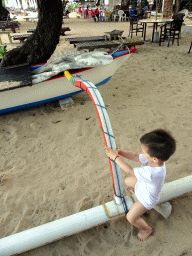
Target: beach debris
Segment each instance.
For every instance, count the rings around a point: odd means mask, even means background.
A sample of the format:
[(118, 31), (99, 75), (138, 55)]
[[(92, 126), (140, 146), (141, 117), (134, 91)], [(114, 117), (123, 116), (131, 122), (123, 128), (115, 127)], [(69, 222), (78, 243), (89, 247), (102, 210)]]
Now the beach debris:
[(59, 103), (62, 110), (65, 110), (73, 106), (74, 104), (74, 103), (71, 97), (67, 97), (69, 98), (66, 98), (59, 100)]
[(0, 90), (1, 90), (9, 88), (16, 87), (20, 85), (20, 82), (18, 81), (1, 81), (0, 79)]
[(3, 174), (1, 175), (0, 176), (0, 185), (3, 185), (7, 178), (6, 176), (8, 175)]
[(52, 121), (53, 124), (56, 124), (62, 122), (62, 120), (57, 120), (59, 121)]
[[(140, 45), (144, 44), (144, 41), (139, 39), (135, 37), (136, 38), (123, 38), (124, 43), (130, 47), (131, 46)], [(122, 42), (122, 39), (120, 39), (117, 41)]]
[(51, 60), (46, 64), (37, 69), (33, 70), (32, 74), (32, 83), (34, 84), (39, 83), (48, 79), (66, 70), (77, 69), (79, 69), (89, 67), (93, 67), (110, 64), (113, 60), (113, 57), (109, 55), (105, 52), (99, 52), (83, 53), (75, 52), (69, 54), (58, 56)]

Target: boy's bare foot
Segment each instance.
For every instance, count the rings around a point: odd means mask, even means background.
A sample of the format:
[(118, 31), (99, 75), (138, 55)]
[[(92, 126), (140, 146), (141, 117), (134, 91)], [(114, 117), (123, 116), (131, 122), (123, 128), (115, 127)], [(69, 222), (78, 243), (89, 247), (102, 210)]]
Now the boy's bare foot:
[(134, 195), (134, 189), (132, 187), (128, 187), (127, 189), (130, 193)]
[(148, 230), (140, 230), (140, 231), (137, 236), (137, 237), (140, 241), (144, 241), (152, 234), (153, 230), (152, 228)]

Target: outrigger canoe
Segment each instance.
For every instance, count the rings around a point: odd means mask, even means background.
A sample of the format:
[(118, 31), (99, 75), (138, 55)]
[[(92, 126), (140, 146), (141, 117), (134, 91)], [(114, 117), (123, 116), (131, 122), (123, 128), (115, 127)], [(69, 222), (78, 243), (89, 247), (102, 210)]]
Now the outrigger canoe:
[[(83, 90), (72, 85), (66, 78), (62, 72), (61, 74), (57, 75), (42, 82), (34, 84), (25, 82), (17, 86), (0, 89), (0, 114), (14, 111), (54, 101), (69, 97), (75, 94), (82, 92)], [(128, 50), (119, 50), (112, 54), (113, 60), (109, 65), (105, 65), (94, 67), (85, 68), (70, 70), (70, 73), (74, 76), (79, 75), (82, 79), (89, 80), (97, 86), (102, 85), (109, 81), (109, 80), (118, 68), (127, 60), (128, 56), (137, 49), (133, 47)], [(25, 69), (28, 68), (31, 73), (36, 69), (43, 66), (42, 64), (28, 67), (25, 67), (21, 76), (25, 76)], [(1, 80), (1, 74), (0, 77)]]

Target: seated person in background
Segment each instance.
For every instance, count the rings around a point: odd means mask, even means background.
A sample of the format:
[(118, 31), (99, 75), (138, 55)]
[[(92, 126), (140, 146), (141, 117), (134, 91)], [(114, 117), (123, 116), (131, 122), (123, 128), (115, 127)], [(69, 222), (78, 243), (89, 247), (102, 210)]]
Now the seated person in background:
[(95, 14), (99, 22), (99, 12), (100, 14), (98, 7), (95, 12)]
[(137, 17), (140, 19), (144, 18), (144, 9), (138, 8), (137, 11)]
[(69, 18), (69, 12), (70, 14), (69, 10), (68, 10), (64, 11), (64, 12), (63, 16)]
[(78, 12), (81, 16), (82, 14), (82, 10), (80, 6), (78, 9)]
[(91, 9), (90, 13), (92, 18), (93, 18), (96, 23), (96, 13)]
[(135, 16), (134, 9), (131, 4), (129, 7), (129, 15), (130, 17), (134, 17)]
[(88, 13), (89, 9), (87, 7), (85, 10), (85, 19), (89, 18), (88, 17)]

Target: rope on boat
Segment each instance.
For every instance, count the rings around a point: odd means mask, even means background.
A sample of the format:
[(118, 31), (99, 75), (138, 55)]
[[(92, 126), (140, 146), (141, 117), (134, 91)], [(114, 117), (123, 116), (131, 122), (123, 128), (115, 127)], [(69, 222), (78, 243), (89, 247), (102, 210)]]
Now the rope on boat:
[[(78, 76), (73, 77), (68, 71), (65, 71), (64, 73), (67, 79), (74, 85), (79, 88), (83, 89), (89, 95), (91, 99), (97, 114), (103, 135), (104, 140), (106, 147), (113, 148), (111, 149), (116, 150), (115, 137), (114, 137), (111, 125), (108, 114), (107, 113), (106, 108), (100, 93), (98, 89), (92, 82), (85, 80), (82, 79)], [(116, 201), (116, 203), (121, 204), (123, 205), (125, 213), (129, 212), (128, 211), (128, 208), (125, 199), (123, 195), (123, 189), (120, 170), (119, 166), (111, 159), (109, 159), (109, 163), (112, 177), (114, 193)]]

